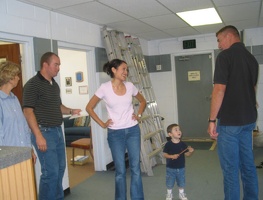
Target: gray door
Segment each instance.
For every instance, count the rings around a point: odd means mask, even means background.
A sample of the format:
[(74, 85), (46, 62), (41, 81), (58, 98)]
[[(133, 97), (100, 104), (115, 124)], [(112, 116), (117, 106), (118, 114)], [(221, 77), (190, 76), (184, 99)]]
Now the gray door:
[(211, 54), (200, 54), (202, 55), (197, 55), (181, 56), (175, 57), (176, 80), (177, 84), (178, 115), (179, 122), (184, 137), (191, 138), (209, 138), (207, 131), (208, 120), (210, 109), (210, 103), (212, 88), (212, 58)]

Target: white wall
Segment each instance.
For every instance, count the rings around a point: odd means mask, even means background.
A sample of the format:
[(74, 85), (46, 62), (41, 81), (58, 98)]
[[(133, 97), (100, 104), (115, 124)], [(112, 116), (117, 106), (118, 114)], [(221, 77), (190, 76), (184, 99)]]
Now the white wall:
[[(63, 49), (60, 48), (58, 52), (60, 59), (61, 63), (60, 70), (60, 82), (61, 98), (63, 102), (64, 105), (71, 108), (78, 108), (82, 110), (81, 114), (87, 114), (85, 108), (89, 100), (89, 94), (80, 94), (79, 91), (79, 87), (82, 86), (87, 86), (89, 89), (88, 84), (88, 80), (87, 59), (86, 61), (87, 56), (85, 51), (79, 51), (75, 50)], [(83, 72), (83, 81), (81, 82), (76, 82), (76, 72), (80, 72), (79, 71)], [(70, 76), (72, 84), (71, 86), (66, 86), (65, 78)], [(71, 94), (67, 93), (66, 94), (66, 89), (71, 89), (72, 93)]]
[(27, 36), (33, 36), (43, 38), (51, 38), (55, 40), (64, 41), (71, 43), (101, 47), (103, 46), (101, 38), (100, 30), (100, 26), (82, 21), (74, 18), (59, 14), (40, 8), (33, 6), (14, 0), (0, 0), (0, 23), (1, 31), (10, 33), (19, 34)]

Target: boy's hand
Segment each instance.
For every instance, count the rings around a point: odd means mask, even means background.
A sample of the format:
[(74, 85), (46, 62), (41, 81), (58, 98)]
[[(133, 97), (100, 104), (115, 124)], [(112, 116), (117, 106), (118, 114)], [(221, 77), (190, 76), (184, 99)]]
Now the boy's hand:
[(194, 153), (194, 148), (193, 148), (190, 146), (188, 146), (188, 152), (192, 153), (193, 151)]
[(171, 155), (172, 160), (176, 159), (181, 155), (179, 154), (173, 154), (175, 155)]

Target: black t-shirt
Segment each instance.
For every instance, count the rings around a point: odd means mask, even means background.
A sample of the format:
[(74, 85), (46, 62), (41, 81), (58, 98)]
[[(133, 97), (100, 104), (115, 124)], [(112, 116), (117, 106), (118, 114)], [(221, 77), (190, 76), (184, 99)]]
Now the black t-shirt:
[[(178, 154), (185, 150), (187, 147), (187, 146), (184, 142), (180, 141), (179, 143), (173, 143), (172, 141), (168, 141), (165, 145), (163, 151), (165, 153), (170, 154), (168, 155)], [(188, 150), (183, 153), (176, 159), (166, 159), (166, 166), (170, 168), (177, 168), (175, 169), (184, 168), (185, 166), (185, 158), (184, 153), (188, 151)]]
[(220, 119), (220, 125), (239, 126), (255, 122), (257, 118), (255, 87), (257, 83), (258, 74), (258, 70), (259, 66), (255, 58), (245, 47), (243, 43), (239, 42), (238, 43), (234, 43), (231, 47), (221, 52), (216, 59), (216, 63), (214, 77), (214, 84), (222, 84), (226, 85), (226, 89), (222, 104), (219, 111), (217, 118)]

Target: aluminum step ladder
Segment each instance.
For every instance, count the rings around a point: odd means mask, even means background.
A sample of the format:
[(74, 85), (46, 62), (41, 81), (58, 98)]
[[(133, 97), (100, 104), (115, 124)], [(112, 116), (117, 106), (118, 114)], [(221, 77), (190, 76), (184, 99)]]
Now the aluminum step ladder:
[[(147, 102), (147, 105), (140, 120), (139, 124), (141, 132), (141, 171), (149, 176), (153, 176), (153, 172), (152, 167), (159, 163), (165, 164), (166, 162), (162, 152), (164, 145), (166, 142), (166, 133), (163, 127), (162, 118), (159, 112), (156, 100), (149, 75), (143, 53), (141, 48), (140, 43), (138, 38), (134, 38), (121, 32), (113, 30), (107, 30), (107, 27), (103, 27), (102, 31), (105, 43), (106, 50), (108, 59), (111, 60), (116, 58), (121, 59), (126, 61), (129, 68), (129, 73), (128, 80), (134, 84), (145, 98)], [(133, 102), (135, 113), (137, 113), (139, 106), (139, 102), (133, 97)]]

